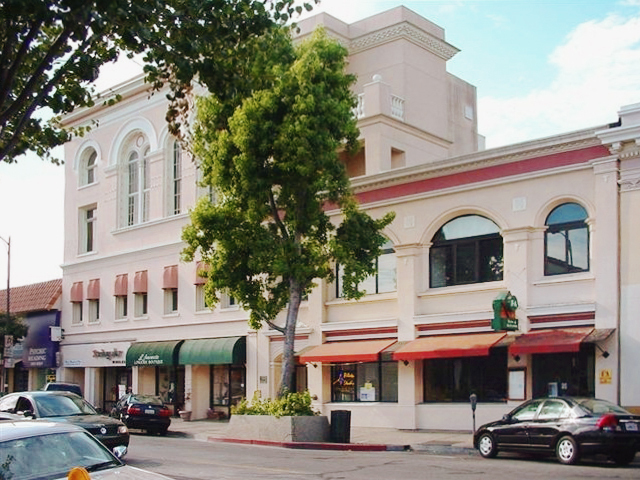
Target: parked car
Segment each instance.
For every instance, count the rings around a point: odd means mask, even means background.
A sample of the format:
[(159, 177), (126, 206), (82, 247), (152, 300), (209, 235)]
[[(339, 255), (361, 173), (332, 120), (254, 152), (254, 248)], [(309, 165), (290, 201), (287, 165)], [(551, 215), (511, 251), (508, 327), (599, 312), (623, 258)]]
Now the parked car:
[(45, 391), (68, 391), (76, 394), (83, 397), (80, 385), (71, 383), (49, 382), (51, 383), (47, 383), (43, 389)]
[(12, 393), (0, 398), (0, 412), (6, 412), (20, 415), (24, 418), (45, 419), (57, 422), (61, 421), (81, 426), (94, 435), (106, 446), (110, 449), (120, 446), (129, 446), (129, 432), (126, 426), (120, 421), (98, 413), (93, 406), (81, 397), (73, 393), (64, 391), (32, 391)]
[(88, 478), (88, 476), (68, 476), (71, 470), (84, 469), (96, 480), (130, 479), (141, 480), (171, 480), (166, 476), (124, 465), (118, 456), (122, 457), (126, 452), (127, 447), (123, 446), (116, 447), (114, 455), (105, 446), (83, 428), (67, 423), (23, 420), (3, 423), (0, 429), (0, 479), (47, 479)]
[(513, 451), (527, 453), (536, 453), (555, 454), (562, 464), (576, 464), (581, 457), (602, 454), (606, 455), (619, 465), (625, 465), (631, 463), (640, 447), (640, 415), (635, 415), (608, 401), (590, 398), (554, 397), (533, 399), (522, 404), (498, 421), (492, 422), (482, 426), (474, 433), (474, 446), (484, 458), (495, 457), (499, 451)]
[(129, 429), (142, 429), (151, 434), (158, 433), (165, 436), (171, 422), (171, 410), (165, 406), (163, 401), (159, 396), (142, 394), (136, 394), (130, 393), (121, 397), (111, 411), (111, 416), (120, 419)]

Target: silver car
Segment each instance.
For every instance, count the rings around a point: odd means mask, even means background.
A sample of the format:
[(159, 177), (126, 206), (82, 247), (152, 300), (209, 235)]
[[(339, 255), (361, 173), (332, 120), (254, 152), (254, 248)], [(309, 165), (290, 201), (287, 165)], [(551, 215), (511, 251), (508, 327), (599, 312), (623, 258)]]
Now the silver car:
[(172, 480), (165, 476), (125, 465), (120, 459), (126, 452), (127, 447), (123, 446), (116, 447), (113, 454), (91, 434), (77, 425), (36, 420), (23, 420), (14, 422), (4, 421), (0, 429), (0, 478), (15, 480), (65, 480), (72, 469), (85, 469), (89, 474), (91, 479), (98, 480), (116, 479), (121, 480)]

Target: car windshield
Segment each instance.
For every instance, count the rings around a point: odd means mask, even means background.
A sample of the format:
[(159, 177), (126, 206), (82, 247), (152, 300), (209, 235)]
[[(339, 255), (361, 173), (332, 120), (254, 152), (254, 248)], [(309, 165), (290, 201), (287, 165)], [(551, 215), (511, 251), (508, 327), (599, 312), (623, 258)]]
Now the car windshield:
[(97, 414), (97, 411), (89, 404), (81, 398), (76, 396), (54, 395), (42, 395), (34, 398), (37, 406), (39, 415), (41, 418), (76, 415)]
[(151, 395), (132, 395), (130, 402), (132, 403), (136, 403), (152, 405), (163, 406), (164, 403), (160, 397)]
[(599, 415), (609, 413), (614, 413), (618, 414), (629, 415), (630, 413), (621, 407), (614, 404), (608, 401), (588, 398), (589, 399), (576, 399), (577, 404), (589, 413), (593, 415)]
[(72, 468), (81, 466), (89, 471), (93, 471), (119, 467), (123, 464), (118, 460), (104, 447), (86, 432), (67, 432), (63, 433), (48, 434), (7, 441), (0, 443), (0, 478), (15, 480), (43, 480), (65, 478)]

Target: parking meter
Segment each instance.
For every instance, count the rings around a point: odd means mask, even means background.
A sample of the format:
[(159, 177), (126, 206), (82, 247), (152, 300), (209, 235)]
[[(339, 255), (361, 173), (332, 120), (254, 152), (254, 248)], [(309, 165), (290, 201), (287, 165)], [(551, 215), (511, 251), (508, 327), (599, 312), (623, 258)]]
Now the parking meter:
[(473, 432), (475, 433), (476, 428), (475, 414), (477, 403), (477, 395), (474, 393), (472, 393), (469, 398), (470, 400), (472, 412), (473, 422)]

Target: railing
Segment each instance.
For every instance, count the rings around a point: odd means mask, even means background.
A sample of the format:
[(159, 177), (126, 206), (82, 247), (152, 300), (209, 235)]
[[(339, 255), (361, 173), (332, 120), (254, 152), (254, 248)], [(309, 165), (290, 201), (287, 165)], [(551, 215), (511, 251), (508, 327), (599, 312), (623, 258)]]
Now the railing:
[[(390, 99), (391, 105), (391, 117), (404, 122), (404, 99), (400, 97), (392, 94)], [(365, 117), (365, 93), (358, 94), (357, 105), (353, 110), (353, 113), (356, 118), (360, 119)]]

